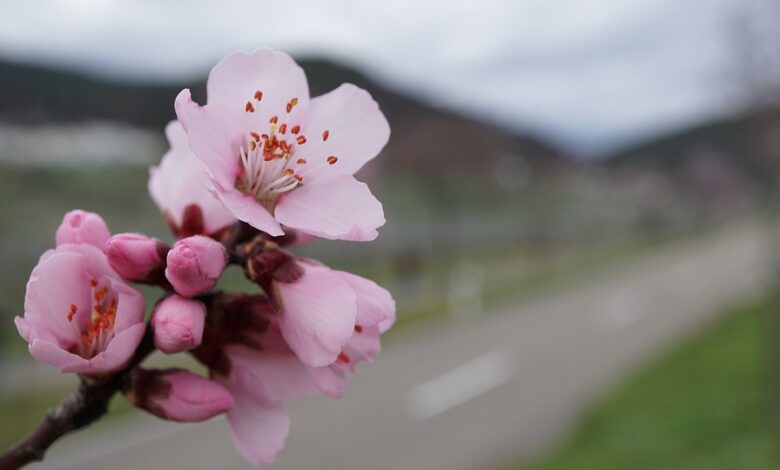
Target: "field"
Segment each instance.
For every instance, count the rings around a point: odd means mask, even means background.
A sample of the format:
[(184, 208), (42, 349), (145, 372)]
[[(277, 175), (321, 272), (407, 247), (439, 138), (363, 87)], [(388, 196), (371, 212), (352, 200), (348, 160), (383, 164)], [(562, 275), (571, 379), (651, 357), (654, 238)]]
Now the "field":
[(531, 465), (513, 467), (536, 470), (599, 469), (780, 469), (780, 396), (777, 379), (780, 363), (777, 353), (778, 333), (776, 302), (763, 299), (730, 310), (721, 323), (691, 339), (635, 375), (589, 414), (569, 442), (561, 449)]

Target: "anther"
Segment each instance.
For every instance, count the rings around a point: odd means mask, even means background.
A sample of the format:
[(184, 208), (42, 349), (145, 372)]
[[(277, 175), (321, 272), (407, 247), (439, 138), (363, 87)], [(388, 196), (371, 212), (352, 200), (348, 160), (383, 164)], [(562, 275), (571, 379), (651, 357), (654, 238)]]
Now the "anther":
[(298, 125), (294, 125), (291, 129), (291, 131), (292, 133), (297, 135), (298, 134), (300, 130), (300, 126)]
[(275, 115), (271, 117), (269, 121), (272, 124), (277, 124), (278, 120), (278, 116)]
[(299, 158), (296, 163), (300, 165), (303, 165), (307, 163), (306, 159), (302, 158)]
[(364, 328), (360, 325), (356, 324), (354, 328), (355, 332), (358, 333), (362, 333), (363, 329)]
[(254, 95), (254, 99), (258, 101), (262, 100), (263, 94), (260, 90), (256, 91)]
[(322, 139), (323, 141), (327, 141), (329, 136), (329, 130), (324, 130), (322, 134)]
[(303, 135), (299, 135), (296, 140), (299, 145), (306, 143), (306, 137)]
[(256, 141), (259, 142), (260, 138), (260, 136), (258, 133), (254, 132), (250, 132), (250, 136)]
[(246, 112), (255, 112), (255, 109), (252, 103), (248, 101), (246, 104), (245, 109)]
[(338, 160), (339, 159), (335, 156), (332, 155), (327, 158), (327, 163), (331, 165), (335, 164)]
[(288, 124), (284, 123), (279, 127), (279, 131), (281, 134), (285, 134), (287, 129), (287, 125)]

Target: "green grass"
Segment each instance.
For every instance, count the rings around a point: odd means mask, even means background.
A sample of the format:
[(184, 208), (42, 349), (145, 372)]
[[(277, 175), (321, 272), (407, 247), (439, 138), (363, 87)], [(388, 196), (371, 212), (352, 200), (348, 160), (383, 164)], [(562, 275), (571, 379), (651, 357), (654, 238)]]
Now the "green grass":
[(777, 323), (777, 301), (761, 300), (734, 309), (716, 326), (685, 343), (657, 362), (642, 371), (587, 416), (574, 436), (563, 448), (535, 463), (514, 467), (537, 470), (598, 469), (780, 469), (780, 396), (777, 378), (780, 371), (776, 334), (780, 335)]

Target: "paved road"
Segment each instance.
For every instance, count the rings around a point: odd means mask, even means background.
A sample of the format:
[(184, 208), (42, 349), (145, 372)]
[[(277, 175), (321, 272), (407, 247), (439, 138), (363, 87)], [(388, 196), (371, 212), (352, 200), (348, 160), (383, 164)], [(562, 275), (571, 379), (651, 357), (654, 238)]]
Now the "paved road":
[[(767, 251), (763, 233), (754, 226), (726, 230), (703, 241), (670, 247), (628, 262), (563, 292), (507, 309), (502, 313), (432, 331), (420, 331), (394, 342), (376, 363), (366, 368), (352, 382), (350, 393), (342, 400), (312, 399), (293, 406), (293, 428), (287, 447), (274, 469), (477, 469), (532, 456), (560, 441), (579, 415), (627, 371), (693, 329), (713, 320), (723, 305), (755, 293), (768, 280)], [(46, 463), (35, 468), (109, 469), (152, 468), (181, 469), (233, 469), (248, 468), (233, 451), (223, 420), (201, 425), (172, 425), (138, 415), (118, 430), (102, 423), (55, 446)]]

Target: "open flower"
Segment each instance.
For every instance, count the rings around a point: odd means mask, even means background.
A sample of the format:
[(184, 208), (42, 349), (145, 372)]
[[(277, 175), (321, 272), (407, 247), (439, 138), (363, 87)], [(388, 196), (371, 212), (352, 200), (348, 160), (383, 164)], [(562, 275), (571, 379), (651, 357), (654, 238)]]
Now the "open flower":
[(15, 319), (20, 335), (28, 342), (31, 354), (39, 361), (58, 367), (61, 371), (97, 375), (112, 372), (126, 365), (141, 340), (145, 330), (143, 321), (144, 301), (142, 294), (127, 284), (111, 269), (103, 252), (89, 244), (65, 244), (43, 254), (38, 264), (33, 270), (27, 286), (24, 317)]
[(345, 84), (327, 94), (310, 100), (307, 81), (302, 69), (286, 54), (264, 49), (250, 54), (231, 54), (212, 69), (207, 83), (208, 103), (203, 106), (193, 103), (189, 89), (183, 90), (175, 100), (176, 113), (186, 132), (191, 149), (206, 166), (212, 182), (214, 193), (236, 217), (273, 236), (283, 236), (282, 225), (323, 238), (364, 241), (376, 238), (378, 229), (385, 221), (381, 205), (365, 184), (357, 181), (352, 175), (381, 150), (389, 138), (389, 126), (376, 103), (367, 92), (351, 84)]
[(237, 219), (208, 191), (211, 185), (205, 167), (190, 150), (186, 134), (178, 121), (173, 121), (167, 125), (165, 132), (171, 149), (163, 156), (159, 166), (151, 168), (148, 186), (150, 195), (163, 214), (177, 237), (181, 238), (193, 235), (214, 235), (232, 224)]

